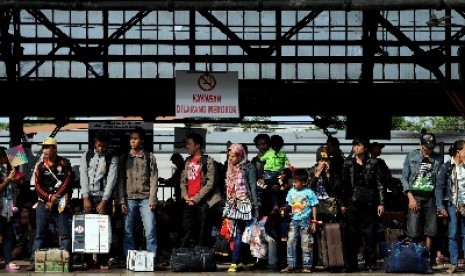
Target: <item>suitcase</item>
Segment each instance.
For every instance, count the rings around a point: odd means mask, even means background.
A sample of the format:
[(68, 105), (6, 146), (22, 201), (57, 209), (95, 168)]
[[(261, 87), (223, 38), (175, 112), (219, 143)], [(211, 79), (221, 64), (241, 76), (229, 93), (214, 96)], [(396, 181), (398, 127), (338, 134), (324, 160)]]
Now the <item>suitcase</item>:
[(341, 227), (340, 223), (324, 223), (322, 228), (319, 242), (322, 261), (324, 267), (330, 269), (339, 269), (344, 267), (344, 262), (342, 240), (342, 234)]

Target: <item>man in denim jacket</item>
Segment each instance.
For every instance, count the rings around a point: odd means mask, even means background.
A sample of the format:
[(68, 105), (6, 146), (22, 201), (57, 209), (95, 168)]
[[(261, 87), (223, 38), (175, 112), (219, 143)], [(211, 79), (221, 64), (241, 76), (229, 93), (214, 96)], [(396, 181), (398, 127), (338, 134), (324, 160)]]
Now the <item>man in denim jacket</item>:
[[(432, 240), (437, 234), (437, 214), (435, 196), (435, 187), (437, 180), (437, 175), (440, 167), (443, 163), (444, 159), (442, 155), (434, 151), (436, 144), (436, 139), (434, 134), (422, 131), (420, 138), (420, 144), (421, 148), (410, 152), (406, 157), (403, 164), (402, 179), (403, 188), (408, 197), (409, 201), (407, 221), (407, 235), (415, 241), (419, 242), (423, 241), (423, 237), (426, 236), (425, 246), (431, 250), (432, 246)], [(420, 217), (424, 217), (424, 225), (421, 225), (422, 221)]]

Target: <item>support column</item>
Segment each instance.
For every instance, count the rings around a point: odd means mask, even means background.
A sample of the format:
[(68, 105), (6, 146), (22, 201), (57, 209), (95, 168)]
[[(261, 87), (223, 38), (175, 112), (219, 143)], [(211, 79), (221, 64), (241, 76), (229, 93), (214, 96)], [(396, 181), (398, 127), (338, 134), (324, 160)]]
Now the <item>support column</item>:
[(22, 143), (23, 129), (24, 125), (23, 121), (24, 117), (23, 115), (19, 115), (15, 114), (17, 115), (10, 115), (9, 119), (10, 143), (12, 147), (18, 145)]

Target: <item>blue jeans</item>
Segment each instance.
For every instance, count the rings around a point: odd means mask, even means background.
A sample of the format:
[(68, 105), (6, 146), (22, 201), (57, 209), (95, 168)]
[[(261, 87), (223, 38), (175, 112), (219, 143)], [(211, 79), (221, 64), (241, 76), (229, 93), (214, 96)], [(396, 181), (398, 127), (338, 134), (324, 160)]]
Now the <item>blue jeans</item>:
[[(265, 170), (264, 173), (263, 179), (276, 179), (276, 181), (278, 181), (280, 174), (280, 172), (271, 171), (269, 170)], [(278, 206), (278, 197), (276, 192), (272, 191), (270, 193), (270, 198), (272, 206), (272, 208)], [(259, 191), (258, 196), (257, 194), (259, 200), (263, 200), (263, 192), (261, 191)]]
[(13, 226), (13, 222), (12, 220), (8, 222), (6, 217), (0, 216), (0, 223), (2, 224), (1, 229), (1, 233), (3, 236), (3, 255), (5, 262), (6, 265), (10, 262), (12, 261), (12, 255), (13, 245), (16, 238), (14, 234)]
[(250, 245), (242, 242), (242, 237), (246, 227), (249, 222), (250, 221), (239, 220), (235, 220), (237, 221), (232, 220), (233, 223), (236, 223), (235, 230), (234, 243), (234, 247), (232, 253), (232, 259), (231, 263), (236, 264), (242, 263), (245, 264), (253, 263), (253, 262), (250, 249)]
[(287, 246), (287, 262), (288, 266), (295, 268), (297, 264), (296, 255), (297, 257), (297, 242), (299, 241), (298, 237), (300, 236), (300, 240), (302, 251), (302, 264), (304, 268), (311, 268), (313, 261), (313, 236), (312, 236), (310, 224), (308, 220), (303, 221), (291, 220), (289, 228)]
[(133, 233), (134, 229), (135, 216), (140, 214), (142, 219), (146, 241), (146, 250), (154, 253), (156, 258), (157, 252), (156, 220), (155, 212), (150, 209), (149, 199), (127, 199), (127, 206), (128, 210), (124, 217), (124, 226), (123, 249), (126, 259), (128, 254), (128, 250), (135, 250), (135, 245)]
[[(458, 266), (458, 260), (459, 250), (465, 250), (465, 218), (461, 217), (462, 216), (457, 216), (457, 208), (455, 204), (451, 204), (447, 209), (448, 215), (448, 227), (449, 245), (450, 259), (453, 266)], [(461, 246), (459, 245), (460, 241), (462, 244)]]
[[(49, 224), (52, 214), (52, 210), (56, 211), (56, 206), (53, 206), (51, 210), (45, 207), (45, 203), (39, 200), (36, 210), (36, 234), (33, 245), (32, 249), (32, 253), (30, 259), (30, 263), (34, 265), (35, 259), (35, 250), (42, 249), (47, 247), (46, 242), (51, 238), (48, 234)], [(71, 233), (71, 221), (69, 217), (68, 212), (66, 210), (57, 215), (57, 224), (60, 243), (60, 248), (67, 250), (70, 254), (72, 250)]]

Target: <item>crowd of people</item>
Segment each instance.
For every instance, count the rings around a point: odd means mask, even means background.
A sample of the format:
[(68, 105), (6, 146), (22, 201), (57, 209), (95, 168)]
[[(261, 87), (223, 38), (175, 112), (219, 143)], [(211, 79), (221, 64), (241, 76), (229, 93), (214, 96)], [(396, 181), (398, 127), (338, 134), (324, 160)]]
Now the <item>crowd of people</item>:
[[(384, 145), (357, 134), (353, 139), (351, 152), (346, 157), (337, 138), (329, 136), (325, 144), (316, 151), (315, 163), (309, 162), (309, 168), (295, 168), (283, 150), (284, 140), (280, 135), (257, 134), (253, 142), (259, 153), (249, 159), (247, 145), (229, 142), (227, 146), (227, 160), (223, 165), (204, 153), (205, 141), (201, 134), (191, 133), (186, 137), (187, 158), (175, 152), (170, 159), (177, 168), (169, 179), (158, 178), (156, 153), (144, 150), (144, 130), (136, 127), (129, 135), (129, 150), (118, 156), (109, 151), (111, 135), (103, 130), (95, 134), (93, 148), (82, 154), (79, 166), (81, 199), (71, 199), (74, 177), (69, 160), (58, 155), (58, 141), (50, 136), (42, 142), (43, 158), (36, 165), (33, 178), (35, 191), (24, 190), (23, 175), (9, 165), (5, 147), (0, 150), (0, 193), (1, 197), (0, 236), (6, 268), (10, 270), (21, 269), (13, 260), (20, 258), (29, 258), (28, 272), (35, 269), (35, 250), (56, 246), (71, 252), (72, 237), (71, 222), (74, 214), (87, 213), (110, 215), (113, 232), (113, 240), (109, 254), (83, 254), (84, 268), (109, 269), (116, 259), (125, 260), (129, 250), (142, 249), (155, 253), (155, 262), (161, 265), (169, 265), (170, 250), (179, 247), (200, 246), (213, 248), (219, 231), (228, 219), (228, 247), (231, 264), (228, 273), (264, 267), (273, 271), (310, 273), (323, 264), (317, 249), (320, 239), (321, 223), (339, 223), (341, 227), (344, 261), (341, 271), (348, 272), (360, 271), (360, 260), (367, 271), (383, 269), (376, 264), (380, 256), (380, 228), (397, 227), (406, 231), (406, 237), (413, 242), (424, 243), (431, 253), (431, 262), (449, 255), (451, 264), (447, 272), (456, 273), (465, 244), (462, 236), (465, 231), (465, 141), (459, 139), (449, 148), (450, 160), (445, 163), (443, 156), (435, 151), (436, 139), (433, 133), (421, 132), (419, 148), (407, 154), (404, 161), (401, 179), (393, 177), (388, 165), (380, 156)], [(250, 224), (265, 220), (267, 258), (259, 259), (252, 254), (250, 245), (244, 242), (243, 236)], [(173, 197), (163, 203), (157, 199), (158, 183), (174, 187)], [(448, 236), (437, 230), (443, 221)], [(385, 218), (391, 213), (397, 214), (395, 222)], [(73, 256), (70, 267), (79, 259)]]

